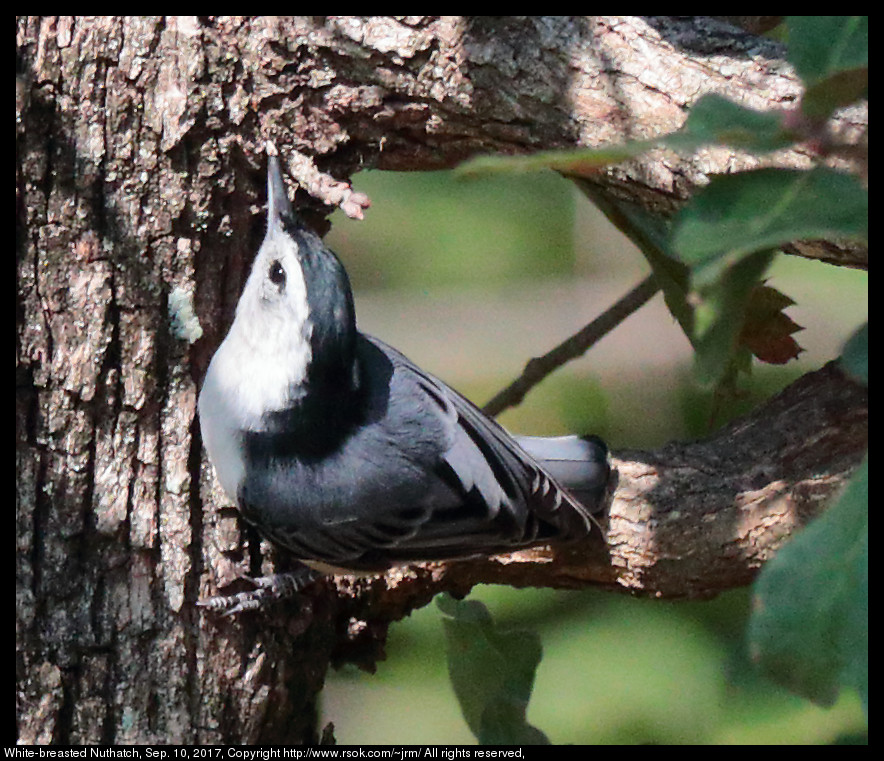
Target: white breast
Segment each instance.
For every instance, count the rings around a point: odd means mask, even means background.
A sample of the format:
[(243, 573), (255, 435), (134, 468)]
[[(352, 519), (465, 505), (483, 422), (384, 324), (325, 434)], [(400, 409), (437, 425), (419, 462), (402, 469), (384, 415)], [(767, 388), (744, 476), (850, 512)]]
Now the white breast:
[(205, 378), (198, 402), (198, 408), (203, 442), (220, 484), (229, 498), (234, 502), (245, 471), (242, 448), (242, 434), (234, 410), (236, 405), (232, 403), (232, 396), (224, 383), (224, 374), (215, 363), (225, 364), (220, 348), (213, 359)]

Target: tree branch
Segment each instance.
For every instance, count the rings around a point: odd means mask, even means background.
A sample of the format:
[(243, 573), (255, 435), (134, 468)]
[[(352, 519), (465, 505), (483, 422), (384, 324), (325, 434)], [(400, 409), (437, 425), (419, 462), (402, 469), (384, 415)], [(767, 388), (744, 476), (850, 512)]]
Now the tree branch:
[(529, 360), (520, 376), (497, 394), (482, 408), (486, 415), (495, 416), (508, 408), (519, 404), (528, 392), (558, 368), (588, 351), (594, 344), (617, 326), (627, 317), (649, 301), (659, 290), (655, 275), (650, 275), (641, 282), (593, 321), (542, 356)]
[[(282, 142), (308, 125), (312, 145), (294, 148), (318, 154), (316, 163), (336, 175), (367, 166), (398, 170), (452, 167), (471, 156), (486, 153), (522, 153), (545, 149), (614, 144), (666, 134), (681, 127), (689, 107), (703, 94), (716, 92), (756, 109), (793, 109), (801, 96), (801, 83), (784, 60), (784, 50), (777, 42), (743, 32), (708, 17), (439, 17), (328, 17), (322, 26), (304, 17), (280, 21), (271, 34), (302, 62), (298, 72), (273, 83), (277, 63), (268, 61), (269, 83), (256, 78), (256, 90), (299, 87), (298, 100), (262, 100), (259, 133), (279, 134)], [(795, 149), (760, 158), (713, 147), (685, 157), (658, 150), (602, 172), (594, 179), (604, 193), (615, 194), (657, 213), (670, 214), (713, 174), (767, 165), (808, 167), (815, 155), (799, 145)], [(801, 242), (789, 247), (790, 253), (855, 266), (867, 265), (867, 248), (854, 243)], [(862, 142), (867, 126), (867, 106), (843, 110), (831, 128), (846, 143)], [(246, 52), (245, 28), (237, 33)], [(254, 147), (254, 135), (242, 138)]]

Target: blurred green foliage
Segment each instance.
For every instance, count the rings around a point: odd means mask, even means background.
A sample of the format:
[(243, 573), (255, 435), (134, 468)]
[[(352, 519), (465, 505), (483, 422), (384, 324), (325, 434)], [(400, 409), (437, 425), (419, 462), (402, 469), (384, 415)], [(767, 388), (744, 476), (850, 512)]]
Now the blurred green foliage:
[(868, 711), (868, 460), (857, 471), (841, 498), (822, 515), (797, 535), (765, 566), (755, 585), (755, 613), (750, 621), (749, 637), (752, 654), (777, 680), (797, 693), (823, 705), (832, 704), (844, 684), (856, 687)]
[(535, 675), (542, 656), (540, 638), (535, 630), (517, 629), (498, 625), (484, 604), (475, 599), (457, 600), (445, 593), (436, 597), (437, 606), (443, 614), (442, 622), (446, 637), (447, 662), (450, 679), (465, 719), (475, 737), (483, 744), (550, 744), (544, 733), (526, 721), (526, 712), (534, 686)]

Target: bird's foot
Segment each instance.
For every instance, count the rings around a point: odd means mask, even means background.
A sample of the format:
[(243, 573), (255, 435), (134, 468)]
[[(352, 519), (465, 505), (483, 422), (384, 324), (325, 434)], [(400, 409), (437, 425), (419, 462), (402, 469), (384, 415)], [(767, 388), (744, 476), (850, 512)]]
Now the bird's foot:
[(309, 584), (320, 578), (322, 574), (306, 566), (302, 566), (295, 571), (258, 577), (243, 576), (246, 580), (255, 585), (254, 589), (230, 595), (220, 595), (198, 600), (197, 605), (224, 616), (231, 616), (242, 612), (264, 610), (278, 601), (292, 598)]

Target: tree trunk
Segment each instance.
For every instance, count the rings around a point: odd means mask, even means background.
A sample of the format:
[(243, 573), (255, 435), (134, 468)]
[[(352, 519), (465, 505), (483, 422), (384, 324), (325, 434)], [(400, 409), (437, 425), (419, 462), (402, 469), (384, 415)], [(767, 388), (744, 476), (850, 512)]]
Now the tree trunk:
[[(866, 446), (866, 395), (832, 367), (804, 381), (748, 421), (702, 444), (621, 455), (606, 541), (551, 557), (543, 552), (471, 564), (427, 565), (361, 584), (345, 578), (315, 586), (298, 611), (218, 620), (193, 606), (196, 599), (231, 585), (265, 557), (224, 504), (202, 452), (195, 412), (199, 384), (232, 314), (247, 268), (263, 234), (264, 141), (272, 139), (318, 210), (324, 201), (357, 216), (363, 203), (346, 182), (357, 168), (420, 169), (448, 167), (476, 153), (512, 153), (646, 137), (674, 130), (698, 95), (715, 90), (757, 108), (786, 107), (799, 96), (799, 85), (776, 44), (704, 17), (18, 17), (16, 89), (16, 375), (17, 493), (16, 516), (17, 730), (22, 743), (206, 743), (303, 742), (317, 739), (316, 700), (330, 660), (351, 659), (369, 668), (381, 651), (386, 624), (446, 588), (462, 592), (480, 580), (555, 586), (602, 584), (650, 594), (699, 595), (746, 583), (759, 564), (840, 485)], [(756, 165), (760, 159), (710, 149), (687, 159), (660, 153), (613, 168), (595, 179), (601, 190), (668, 214), (711, 172)], [(795, 253), (863, 267), (868, 254), (855, 246), (802, 242)], [(181, 293), (192, 293), (204, 336), (190, 344), (168, 315)], [(848, 136), (865, 130), (866, 112), (858, 107), (842, 114), (838, 127)], [(794, 150), (765, 160), (800, 167), (808, 158)], [(771, 457), (765, 469), (751, 455), (760, 440)], [(800, 404), (801, 427), (787, 423)], [(708, 498), (695, 500), (698, 482)]]

